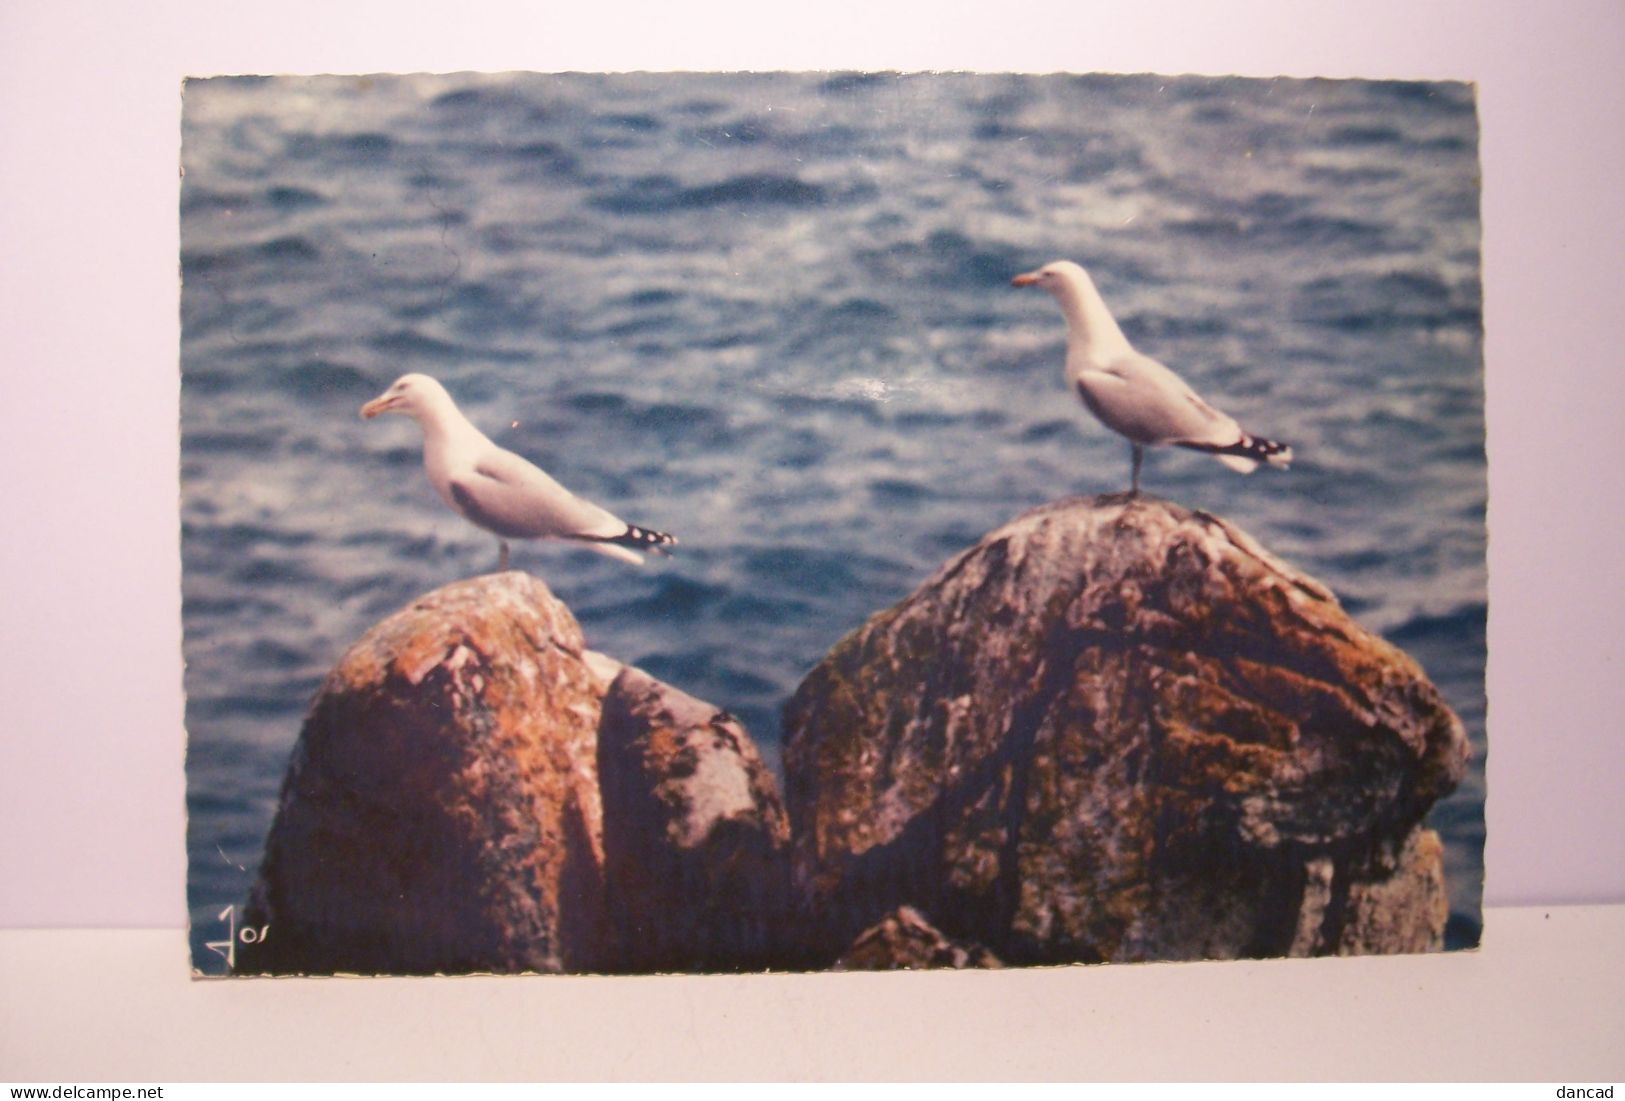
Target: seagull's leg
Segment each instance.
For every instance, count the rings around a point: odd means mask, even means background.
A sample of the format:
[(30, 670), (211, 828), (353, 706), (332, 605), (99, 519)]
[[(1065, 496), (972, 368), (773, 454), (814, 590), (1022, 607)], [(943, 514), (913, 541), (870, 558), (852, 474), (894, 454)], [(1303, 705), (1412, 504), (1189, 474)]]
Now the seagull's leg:
[(506, 572), (509, 567), (509, 546), (506, 540), (499, 540), (500, 551), (499, 556), (498, 572)]
[(1143, 446), (1136, 442), (1131, 442), (1132, 462), (1132, 483), (1131, 496), (1139, 496), (1139, 480), (1144, 451)]

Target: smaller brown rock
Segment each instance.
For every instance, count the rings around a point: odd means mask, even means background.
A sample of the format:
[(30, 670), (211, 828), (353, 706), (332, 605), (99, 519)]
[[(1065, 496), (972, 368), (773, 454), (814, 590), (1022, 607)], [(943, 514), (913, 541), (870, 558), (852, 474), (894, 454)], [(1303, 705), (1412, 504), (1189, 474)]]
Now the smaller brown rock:
[(1342, 956), (1436, 951), (1442, 947), (1443, 931), (1450, 912), (1443, 870), (1443, 844), (1436, 831), (1419, 828), (1412, 831), (1399, 851), (1389, 875), (1383, 876), (1374, 872), (1349, 886), (1345, 918), (1336, 949)]
[(666, 685), (638, 669), (627, 667), (617, 675), (604, 699), (597, 759), (605, 816), (606, 897), (616, 969), (630, 972), (748, 970), (782, 965), (789, 896), (788, 821), (773, 778), (745, 730), (732, 716)]
[(834, 965), (834, 970), (884, 970), (946, 968), (997, 968), (1003, 966), (994, 954), (979, 944), (951, 940), (929, 923), (923, 915), (912, 907), (904, 906), (892, 912), (858, 936), (852, 945)]

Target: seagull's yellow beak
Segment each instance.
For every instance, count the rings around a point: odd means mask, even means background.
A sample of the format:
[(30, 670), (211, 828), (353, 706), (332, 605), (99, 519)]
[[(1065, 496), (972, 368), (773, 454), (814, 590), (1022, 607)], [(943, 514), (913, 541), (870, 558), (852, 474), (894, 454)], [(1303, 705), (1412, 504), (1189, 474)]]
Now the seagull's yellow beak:
[(383, 395), (364, 404), (360, 410), (361, 419), (371, 419), (381, 414), (389, 411), (392, 407), (391, 398), (387, 395)]
[(1012, 285), (1020, 287), (1031, 285), (1037, 282), (1039, 278), (1039, 272), (1034, 271), (1016, 275), (1011, 281)]

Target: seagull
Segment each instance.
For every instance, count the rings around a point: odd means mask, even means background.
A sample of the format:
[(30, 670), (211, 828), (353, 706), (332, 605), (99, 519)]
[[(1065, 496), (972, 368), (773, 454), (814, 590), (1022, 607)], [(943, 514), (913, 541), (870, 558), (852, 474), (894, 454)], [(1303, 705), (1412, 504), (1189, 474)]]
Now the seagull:
[(391, 411), (414, 418), (423, 432), (423, 463), (430, 482), (446, 504), (477, 526), (498, 536), (500, 545), (499, 571), (508, 569), (508, 539), (552, 539), (572, 541), (609, 556), (642, 565), (646, 554), (666, 554), (665, 548), (678, 542), (673, 535), (628, 524), (601, 507), (574, 495), (538, 467), (513, 452), (498, 447), (465, 417), (444, 387), (431, 376), (414, 373), (400, 377), (378, 397), (361, 406), (360, 415), (366, 420)]
[(1262, 464), (1286, 468), (1293, 456), (1290, 446), (1245, 433), (1232, 418), (1208, 405), (1178, 376), (1160, 362), (1135, 351), (1118, 326), (1085, 269), (1070, 261), (1057, 261), (1013, 278), (1013, 286), (1042, 286), (1057, 300), (1066, 318), (1068, 330), (1065, 375), (1087, 408), (1106, 426), (1129, 440), (1132, 451), (1132, 495), (1137, 495), (1145, 446), (1177, 446), (1208, 453), (1232, 469), (1245, 474)]

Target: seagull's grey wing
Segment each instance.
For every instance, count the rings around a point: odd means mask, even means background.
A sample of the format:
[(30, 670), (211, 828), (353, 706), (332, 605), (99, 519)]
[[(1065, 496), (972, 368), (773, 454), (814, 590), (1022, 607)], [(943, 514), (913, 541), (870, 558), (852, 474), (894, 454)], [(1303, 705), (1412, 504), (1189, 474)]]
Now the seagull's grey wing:
[(1083, 372), (1078, 380), (1085, 402), (1105, 424), (1132, 440), (1149, 444), (1194, 443), (1224, 446), (1234, 442), (1241, 432), (1235, 421), (1206, 403), (1174, 372), (1150, 357), (1135, 353), (1115, 360), (1102, 369)]
[(575, 496), (547, 474), (519, 456), (495, 447), (477, 457), (473, 470), (450, 478), (450, 491), (457, 508), (472, 522), (503, 537), (516, 538), (616, 537), (627, 531), (627, 525), (600, 507)]

